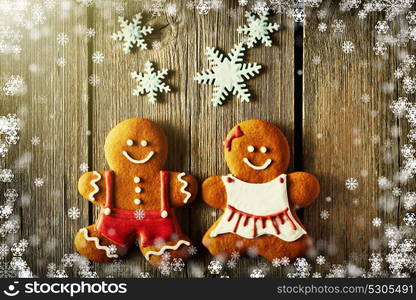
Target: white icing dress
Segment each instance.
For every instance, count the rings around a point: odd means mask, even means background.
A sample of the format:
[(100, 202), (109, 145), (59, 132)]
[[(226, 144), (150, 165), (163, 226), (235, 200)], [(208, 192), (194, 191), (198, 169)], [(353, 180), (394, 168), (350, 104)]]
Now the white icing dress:
[(218, 224), (209, 235), (212, 237), (227, 233), (233, 233), (245, 238), (251, 239), (263, 235), (273, 235), (285, 241), (291, 242), (296, 240), (307, 232), (297, 223), (290, 210), (287, 193), (286, 174), (282, 174), (276, 178), (266, 183), (257, 184), (245, 182), (231, 175), (222, 176), (222, 180), (226, 189), (228, 205)]

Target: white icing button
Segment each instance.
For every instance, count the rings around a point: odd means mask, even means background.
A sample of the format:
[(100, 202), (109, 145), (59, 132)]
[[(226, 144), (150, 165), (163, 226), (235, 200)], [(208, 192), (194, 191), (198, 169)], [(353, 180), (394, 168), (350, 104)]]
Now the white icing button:
[(268, 149), (266, 147), (262, 146), (260, 149), (260, 150), (262, 153), (266, 153)]
[(135, 190), (136, 193), (141, 193), (142, 189), (140, 187), (136, 187)]
[(134, 183), (138, 183), (142, 180), (140, 178), (136, 176), (135, 178), (134, 176)]
[(134, 203), (137, 205), (140, 205), (141, 204), (141, 200), (139, 199), (134, 199)]
[(247, 147), (247, 151), (250, 152), (254, 152), (255, 149), (254, 146), (251, 145)]
[(168, 216), (168, 212), (165, 210), (164, 209), (161, 213), (161, 216), (162, 218), (166, 218)]
[(111, 209), (109, 208), (105, 208), (104, 211), (105, 216), (106, 215), (110, 215), (111, 213)]
[(142, 140), (141, 142), (141, 146), (145, 147), (146, 145), (147, 147), (148, 143), (146, 140)]
[(127, 145), (130, 146), (132, 146), (134, 142), (132, 141), (134, 140), (128, 139), (127, 141)]

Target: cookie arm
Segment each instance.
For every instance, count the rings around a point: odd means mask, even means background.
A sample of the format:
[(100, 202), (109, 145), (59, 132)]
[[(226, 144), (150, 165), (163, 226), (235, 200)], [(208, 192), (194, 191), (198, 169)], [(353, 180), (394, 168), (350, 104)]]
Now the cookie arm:
[(294, 204), (301, 208), (309, 205), (313, 203), (317, 198), (320, 192), (320, 185), (318, 179), (313, 175), (309, 173), (303, 172), (296, 172), (288, 174), (288, 192), (289, 200)]
[(213, 176), (206, 179), (202, 184), (202, 198), (205, 203), (212, 207), (219, 209), (225, 209), (227, 203), (227, 199), (225, 187), (222, 180), (221, 176)]
[(198, 181), (194, 176), (186, 174), (182, 172), (169, 172), (169, 189), (170, 199), (172, 207), (179, 207), (191, 202), (195, 199), (198, 192)]
[(97, 205), (103, 206), (105, 204), (106, 192), (105, 179), (104, 175), (105, 171), (103, 169), (98, 171), (86, 172), (80, 178), (78, 182), (78, 190), (81, 195), (87, 200)]

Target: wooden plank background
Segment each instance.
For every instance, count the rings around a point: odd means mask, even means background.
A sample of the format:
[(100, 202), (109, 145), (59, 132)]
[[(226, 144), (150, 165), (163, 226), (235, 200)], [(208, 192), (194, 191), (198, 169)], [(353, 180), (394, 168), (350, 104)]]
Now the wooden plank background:
[[(13, 184), (0, 186), (1, 195), (7, 186), (16, 186), (23, 196), (20, 212), (21, 237), (31, 237), (32, 246), (26, 258), (35, 274), (45, 274), (47, 263), (53, 262), (59, 265), (63, 254), (74, 252), (73, 237), (78, 229), (94, 222), (99, 211), (80, 197), (75, 187), (80, 174), (79, 165), (85, 161), (91, 170), (108, 168), (103, 151), (104, 140), (109, 130), (122, 120), (133, 117), (146, 117), (160, 123), (169, 137), (170, 150), (166, 170), (190, 172), (201, 180), (209, 176), (229, 173), (222, 157), (222, 142), (229, 129), (238, 122), (248, 119), (264, 119), (278, 125), (288, 138), (293, 153), (290, 171), (303, 170), (316, 174), (321, 182), (322, 192), (316, 203), (301, 212), (306, 228), (317, 244), (317, 254), (324, 254), (331, 263), (352, 262), (366, 267), (369, 254), (378, 249), (370, 240), (382, 236), (382, 230), (371, 226), (372, 217), (380, 216), (385, 223), (399, 224), (401, 211), (383, 212), (379, 207), (377, 177), (382, 176), (391, 177), (398, 168), (398, 153), (402, 136), (390, 136), (392, 124), (397, 124), (386, 104), (399, 95), (396, 90), (393, 95), (381, 92), (397, 65), (394, 53), (387, 60), (374, 57), (370, 36), (379, 16), (371, 16), (366, 26), (356, 21), (356, 17), (331, 9), (325, 22), (329, 24), (341, 17), (347, 25), (344, 34), (320, 33), (317, 29), (318, 20), (314, 17), (307, 19), (307, 27), (295, 29), (293, 21), (280, 15), (270, 17), (283, 28), (273, 35), (273, 46), (250, 49), (245, 57), (248, 62), (256, 62), (263, 66), (262, 73), (247, 83), (254, 101), (242, 104), (233, 96), (221, 108), (211, 107), (212, 86), (197, 85), (192, 79), (196, 73), (207, 67), (204, 49), (212, 45), (227, 53), (241, 38), (235, 29), (245, 23), (244, 12), (233, 0), (224, 1), (224, 9), (210, 11), (205, 17), (185, 7), (185, 1), (177, 1), (178, 15), (151, 17), (145, 13), (143, 22), (154, 27), (154, 32), (146, 38), (150, 47), (153, 41), (160, 41), (161, 48), (124, 54), (120, 42), (114, 42), (109, 36), (118, 29), (117, 14), (111, 1), (99, 1), (92, 7), (82, 7), (72, 2), (71, 11), (58, 5), (51, 13), (46, 23), (37, 32), (23, 36), (23, 53), (18, 61), (0, 57), (0, 75), (19, 74), (25, 79), (29, 89), (25, 95), (13, 98), (1, 96), (0, 115), (17, 111), (24, 122), (20, 141), (6, 158), (0, 160), (0, 167), (17, 166), (19, 171)], [(184, 272), (172, 274), (179, 277), (208, 276), (206, 268), (212, 258), (200, 243), (203, 234), (221, 213), (207, 206), (198, 198), (194, 203), (180, 210), (178, 214), (184, 230), (198, 246), (198, 253)], [(135, 83), (130, 76), (131, 71), (141, 71), (146, 60), (154, 62), (158, 68), (170, 69), (167, 81), (174, 92), (161, 95), (157, 104), (151, 106), (144, 97), (132, 96)], [(148, 265), (138, 251), (134, 251), (120, 266), (93, 264), (100, 276), (132, 277), (148, 271), (152, 277), (160, 277), (159, 272)], [(252, 267), (260, 265), (271, 276), (284, 276), (281, 269), (273, 268), (262, 259), (242, 258), (234, 270), (226, 270), (231, 277), (248, 276)], [(126, 1), (123, 14), (128, 18), (143, 10), (143, 2)], [(392, 163), (382, 163), (381, 142), (391, 141)], [(345, 180), (350, 177), (358, 178), (360, 188), (352, 192), (345, 189)], [(341, 43), (350, 39), (356, 47), (351, 55), (341, 51)], [(66, 211), (71, 207), (80, 207), (81, 217), (76, 220), (69, 219)], [(57, 45), (56, 38), (61, 31), (70, 35), (69, 43), (63, 46)], [(97, 51), (103, 52), (105, 58), (103, 64), (92, 64), (91, 55)], [(96, 86), (88, 85), (88, 76), (92, 74), (98, 75), (102, 81)], [(96, 34), (90, 41), (84, 36), (87, 27), (95, 28)], [(36, 188), (32, 182), (37, 177), (45, 178), (45, 186)], [(39, 146), (32, 146), (29, 139), (38, 135), (42, 141)], [(65, 56), (67, 63), (64, 68), (57, 67), (56, 60)], [(319, 213), (326, 209), (330, 214), (329, 220), (322, 220)], [(359, 103), (363, 94), (370, 94), (370, 103)], [(316, 271), (327, 271), (327, 266), (313, 266)], [(322, 60), (318, 65), (311, 62), (317, 55)], [(21, 161), (22, 154), (28, 156), (28, 162)]]

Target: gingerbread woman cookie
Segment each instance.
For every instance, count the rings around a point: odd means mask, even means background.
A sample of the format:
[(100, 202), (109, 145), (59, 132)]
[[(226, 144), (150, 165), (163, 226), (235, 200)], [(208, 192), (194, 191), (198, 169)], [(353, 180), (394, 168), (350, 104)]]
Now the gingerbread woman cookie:
[(307, 207), (318, 197), (320, 190), (319, 182), (314, 175), (303, 172), (285, 173), (288, 167), (290, 159), (290, 152), (288, 143), (286, 138), (278, 128), (272, 124), (261, 120), (248, 120), (238, 124), (230, 131), (225, 142), (225, 160), (232, 174), (224, 176), (214, 176), (205, 180), (202, 185), (202, 197), (207, 204), (215, 208), (224, 210), (223, 214), (204, 235), (202, 243), (206, 246), (212, 255), (228, 258), (232, 252), (237, 252), (242, 255), (249, 251), (253, 252), (269, 260), (276, 258), (287, 257), (291, 259), (304, 255), (310, 245), (310, 240), (303, 225), (296, 214), (295, 207)]
[(190, 256), (188, 249), (191, 244), (190, 239), (182, 233), (174, 213), (174, 208), (184, 205), (194, 200), (198, 189), (197, 180), (192, 176), (177, 172), (170, 172), (161, 170), (167, 158), (168, 150), (168, 143), (166, 135), (158, 125), (146, 119), (134, 118), (122, 122), (112, 129), (106, 139), (104, 149), (106, 159), (111, 169), (106, 171), (102, 170), (84, 173), (79, 180), (78, 187), (80, 193), (84, 198), (101, 207), (100, 215), (96, 223), (81, 229), (75, 237), (75, 245), (78, 252), (92, 261), (103, 262), (110, 262), (126, 254), (129, 247), (137, 240), (140, 249), (145, 258), (153, 265), (157, 265), (161, 262), (163, 253), (169, 251), (170, 257), (186, 259)]

